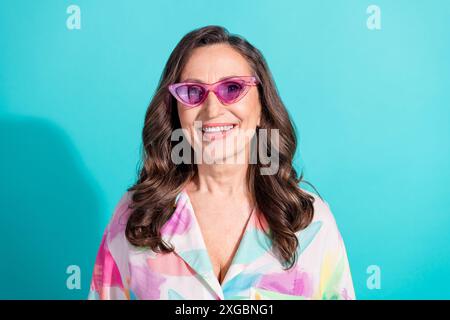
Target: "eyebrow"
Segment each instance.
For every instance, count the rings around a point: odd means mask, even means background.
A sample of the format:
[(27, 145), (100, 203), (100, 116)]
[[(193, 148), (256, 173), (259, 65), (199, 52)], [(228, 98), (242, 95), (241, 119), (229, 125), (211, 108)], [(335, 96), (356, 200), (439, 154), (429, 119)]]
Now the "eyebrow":
[[(204, 82), (198, 79), (192, 78), (188, 78), (179, 82), (191, 82), (200, 83), (204, 83)], [(215, 82), (218, 82), (228, 78), (239, 77), (236, 75), (228, 75), (230, 76), (225, 76), (221, 78), (217, 81)]]

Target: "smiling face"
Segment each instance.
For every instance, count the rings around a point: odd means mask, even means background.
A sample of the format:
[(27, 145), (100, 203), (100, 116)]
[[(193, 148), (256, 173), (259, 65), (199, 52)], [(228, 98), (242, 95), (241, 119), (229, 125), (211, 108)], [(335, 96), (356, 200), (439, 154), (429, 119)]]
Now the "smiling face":
[[(246, 162), (248, 158), (243, 151), (248, 149), (249, 142), (260, 122), (261, 112), (261, 107), (256, 86), (251, 86), (247, 93), (237, 102), (227, 105), (222, 104), (216, 95), (211, 91), (203, 102), (198, 107), (188, 108), (177, 100), (177, 109), (181, 125), (189, 142), (194, 148), (197, 158), (199, 149), (202, 153), (202, 162), (211, 161), (218, 164), (221, 160), (230, 163), (243, 155)], [(245, 58), (237, 51), (227, 44), (216, 44), (194, 49), (183, 70), (179, 82), (196, 81), (203, 83), (211, 84), (226, 78), (236, 76), (253, 76), (254, 72)], [(236, 90), (233, 86), (228, 90)]]

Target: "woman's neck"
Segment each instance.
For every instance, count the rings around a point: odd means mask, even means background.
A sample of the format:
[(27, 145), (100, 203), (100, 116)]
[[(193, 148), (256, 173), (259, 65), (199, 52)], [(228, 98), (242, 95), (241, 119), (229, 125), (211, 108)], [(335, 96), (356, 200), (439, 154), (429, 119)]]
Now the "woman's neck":
[(207, 193), (214, 195), (223, 196), (248, 195), (247, 176), (248, 165), (240, 164), (226, 165), (228, 164), (213, 165), (199, 164), (197, 168), (197, 173), (190, 184), (189, 189), (196, 192)]

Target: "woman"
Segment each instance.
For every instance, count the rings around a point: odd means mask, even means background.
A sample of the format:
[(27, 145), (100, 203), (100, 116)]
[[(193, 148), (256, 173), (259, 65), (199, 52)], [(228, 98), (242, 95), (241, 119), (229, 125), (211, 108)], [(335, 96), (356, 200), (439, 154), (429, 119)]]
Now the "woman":
[(209, 26), (192, 31), (184, 36), (169, 57), (156, 92), (147, 110), (143, 132), (144, 157), (139, 179), (122, 197), (104, 234), (96, 260), (88, 299), (355, 299), (354, 290), (344, 244), (328, 204), (315, 194), (298, 187), (301, 181), (291, 164), (297, 144), (294, 129), (262, 54), (246, 40), (218, 26)]

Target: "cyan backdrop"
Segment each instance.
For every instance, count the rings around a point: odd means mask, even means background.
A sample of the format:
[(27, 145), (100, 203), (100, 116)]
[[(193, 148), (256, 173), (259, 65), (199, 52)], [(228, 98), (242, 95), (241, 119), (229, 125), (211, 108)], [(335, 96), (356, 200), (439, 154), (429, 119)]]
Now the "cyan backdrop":
[[(135, 179), (144, 114), (170, 52), (185, 33), (201, 26), (217, 23), (245, 37), (262, 51), (268, 61), (282, 97), (298, 129), (299, 145), (296, 161), (298, 172), (303, 168), (308, 181), (312, 182), (330, 205), (346, 243), (357, 297), (363, 299), (450, 298), (450, 199), (449, 195), (450, 173), (450, 94), (450, 1), (362, 1), (293, 1), (231, 0), (225, 1), (33, 1), (2, 1), (0, 5), (0, 142), (1, 158), (0, 203), (1, 271), (0, 298), (47, 299), (86, 299), (95, 257), (103, 231), (120, 196)], [(80, 266), (82, 288), (69, 290), (66, 284), (69, 265)], [(66, 26), (69, 5), (77, 5), (81, 11), (81, 28), (72, 30)], [(377, 5), (381, 11), (381, 29), (369, 29), (366, 23), (371, 14), (365, 12), (369, 5)], [(372, 290), (367, 285), (367, 268), (374, 265), (381, 269), (381, 288)]]

